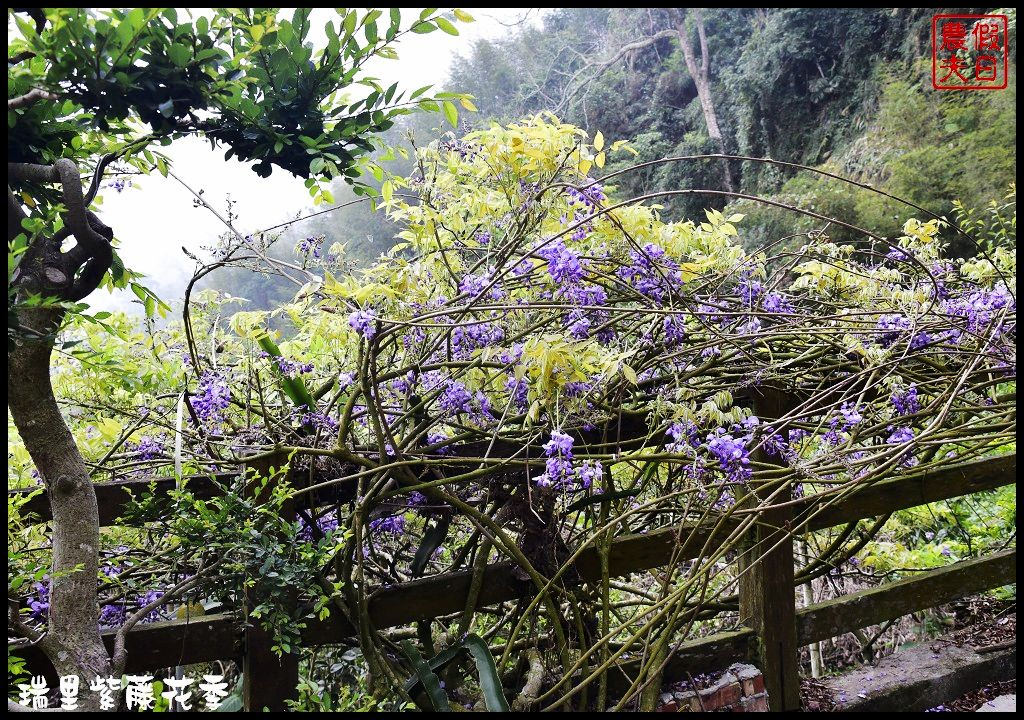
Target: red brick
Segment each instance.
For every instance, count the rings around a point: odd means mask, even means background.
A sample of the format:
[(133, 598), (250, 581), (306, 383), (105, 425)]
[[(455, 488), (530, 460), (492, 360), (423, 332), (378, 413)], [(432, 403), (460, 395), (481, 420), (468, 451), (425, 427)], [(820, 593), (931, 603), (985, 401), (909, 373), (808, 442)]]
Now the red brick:
[(763, 693), (755, 696), (744, 698), (741, 702), (746, 712), (768, 712), (768, 702), (767, 695)]
[(732, 705), (740, 700), (742, 694), (740, 685), (737, 683), (733, 683), (722, 688), (718, 691), (719, 697), (719, 707), (723, 707)]
[(747, 679), (743, 680), (743, 694), (747, 696), (752, 696), (765, 691), (764, 677), (761, 674), (751, 679)]

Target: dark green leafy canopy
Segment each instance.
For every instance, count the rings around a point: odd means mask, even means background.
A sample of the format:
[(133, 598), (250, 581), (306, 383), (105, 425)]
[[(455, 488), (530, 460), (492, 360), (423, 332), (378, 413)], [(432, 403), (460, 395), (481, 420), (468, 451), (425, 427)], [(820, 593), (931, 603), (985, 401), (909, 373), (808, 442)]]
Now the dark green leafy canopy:
[[(334, 14), (324, 27), (327, 45), (317, 48), (309, 39), (312, 28), (309, 7), (285, 14), (275, 9), (219, 9), (194, 15), (170, 8), (141, 8), (105, 11), (47, 8), (45, 25), (40, 26), (15, 13), (22, 37), (12, 42), (9, 52), (9, 99), (39, 87), (55, 94), (60, 102), (41, 102), (9, 113), (8, 153), (11, 161), (44, 163), (72, 155), (83, 146), (80, 134), (94, 129), (109, 136), (128, 138), (143, 123), (157, 138), (199, 133), (228, 147), (226, 156), (255, 162), (254, 171), (268, 177), (274, 165), (303, 178), (357, 177), (356, 159), (372, 149), (372, 138), (391, 127), (397, 117), (418, 108), (435, 108), (424, 87), (408, 96), (394, 84), (386, 88), (361, 72), (371, 57), (397, 58), (393, 45), (405, 33), (455, 28), (435, 10), (424, 11), (404, 29), (401, 14), (397, 9), (381, 24), (381, 10), (349, 10)], [(347, 89), (355, 98), (344, 98)]]

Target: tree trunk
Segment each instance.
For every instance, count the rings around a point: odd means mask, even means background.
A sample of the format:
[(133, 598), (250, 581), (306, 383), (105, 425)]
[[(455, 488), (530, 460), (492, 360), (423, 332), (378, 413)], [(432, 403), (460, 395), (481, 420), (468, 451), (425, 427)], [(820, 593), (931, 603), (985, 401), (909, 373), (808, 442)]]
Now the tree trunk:
[(48, 631), (41, 645), (59, 675), (78, 675), (80, 679), (79, 705), (83, 709), (98, 709), (98, 696), (87, 689), (97, 676), (107, 678), (111, 669), (109, 656), (100, 636), (97, 582), (100, 530), (96, 495), (87, 467), (55, 400), (50, 377), (50, 362), (55, 334), (63, 317), (63, 311), (49, 309), (21, 309), (17, 315), (25, 331), (9, 354), (8, 387), (10, 413), (48, 492), (52, 514), (52, 558)]
[[(709, 53), (704, 25), (700, 11), (696, 9), (692, 11), (700, 42), (701, 56), (698, 64), (686, 25), (686, 15), (685, 10), (676, 16), (676, 28), (680, 45), (688, 71), (694, 82), (705, 120), (709, 137), (717, 146), (719, 153), (726, 154), (726, 148), (720, 128), (712, 99), (709, 76)], [(727, 191), (736, 192), (728, 159), (722, 159), (724, 185)]]

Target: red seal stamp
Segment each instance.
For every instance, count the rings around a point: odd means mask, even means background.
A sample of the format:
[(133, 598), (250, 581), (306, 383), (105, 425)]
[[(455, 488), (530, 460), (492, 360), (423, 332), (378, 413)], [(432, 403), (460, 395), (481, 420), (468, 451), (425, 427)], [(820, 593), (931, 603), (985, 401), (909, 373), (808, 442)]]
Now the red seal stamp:
[(1006, 88), (1008, 79), (1008, 21), (1005, 15), (938, 14), (933, 17), (932, 30), (932, 76), (933, 88), (940, 90), (997, 90)]

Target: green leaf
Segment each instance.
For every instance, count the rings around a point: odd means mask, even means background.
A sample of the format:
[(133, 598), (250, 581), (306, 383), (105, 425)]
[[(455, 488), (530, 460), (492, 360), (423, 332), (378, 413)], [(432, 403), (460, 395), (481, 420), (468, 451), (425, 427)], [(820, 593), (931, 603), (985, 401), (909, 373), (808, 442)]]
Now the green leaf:
[(441, 712), (450, 712), (451, 710), (448, 699), (440, 684), (440, 680), (423, 658), (419, 651), (409, 639), (402, 642), (403, 651), (412, 664), (416, 677), (426, 690), (429, 698), (435, 710)]
[[(438, 672), (458, 657), (463, 650), (468, 650), (474, 659), (478, 673), (479, 684), (483, 693), (486, 707), (489, 712), (509, 712), (509, 707), (503, 691), (493, 658), (484, 641), (478, 635), (468, 634), (462, 641), (447, 648), (433, 657), (429, 662), (427, 669), (433, 673)], [(414, 693), (419, 683), (424, 683), (421, 675), (420, 672), (405, 682), (405, 690), (410, 694)]]
[(179, 67), (183, 67), (187, 65), (192, 55), (191, 49), (183, 45), (173, 44), (168, 49), (168, 55), (173, 63)]
[(425, 533), (411, 565), (411, 573), (414, 578), (422, 574), (427, 562), (436, 550), (445, 541), (453, 516), (449, 514), (442, 517)]
[(455, 36), (459, 35), (459, 32), (455, 26), (450, 22), (442, 17), (437, 17), (434, 21), (439, 28), (444, 32), (450, 35)]
[(390, 10), (390, 18), (391, 22), (386, 34), (386, 39), (389, 41), (394, 38), (400, 28), (401, 22), (401, 13), (400, 8), (392, 7)]
[(453, 128), (457, 128), (458, 124), (458, 111), (455, 105), (451, 101), (445, 100), (442, 104), (443, 113), (448, 122)]
[(469, 634), (462, 642), (467, 647), (474, 658), (479, 676), (479, 683), (484, 696), (486, 708), (489, 712), (509, 712), (509, 706), (504, 694), (493, 658), (483, 639), (474, 634)]
[(630, 383), (634, 385), (638, 385), (639, 380), (637, 375), (633, 368), (628, 365), (623, 363), (620, 368), (623, 375)]
[[(310, 412), (314, 409), (315, 403), (304, 383), (300, 378), (289, 377), (282, 372), (277, 363), (273, 361), (271, 365), (282, 382), (283, 390), (296, 408), (303, 406)], [(257, 341), (261, 348), (273, 358), (281, 358), (282, 354), (269, 335), (263, 335)]]

